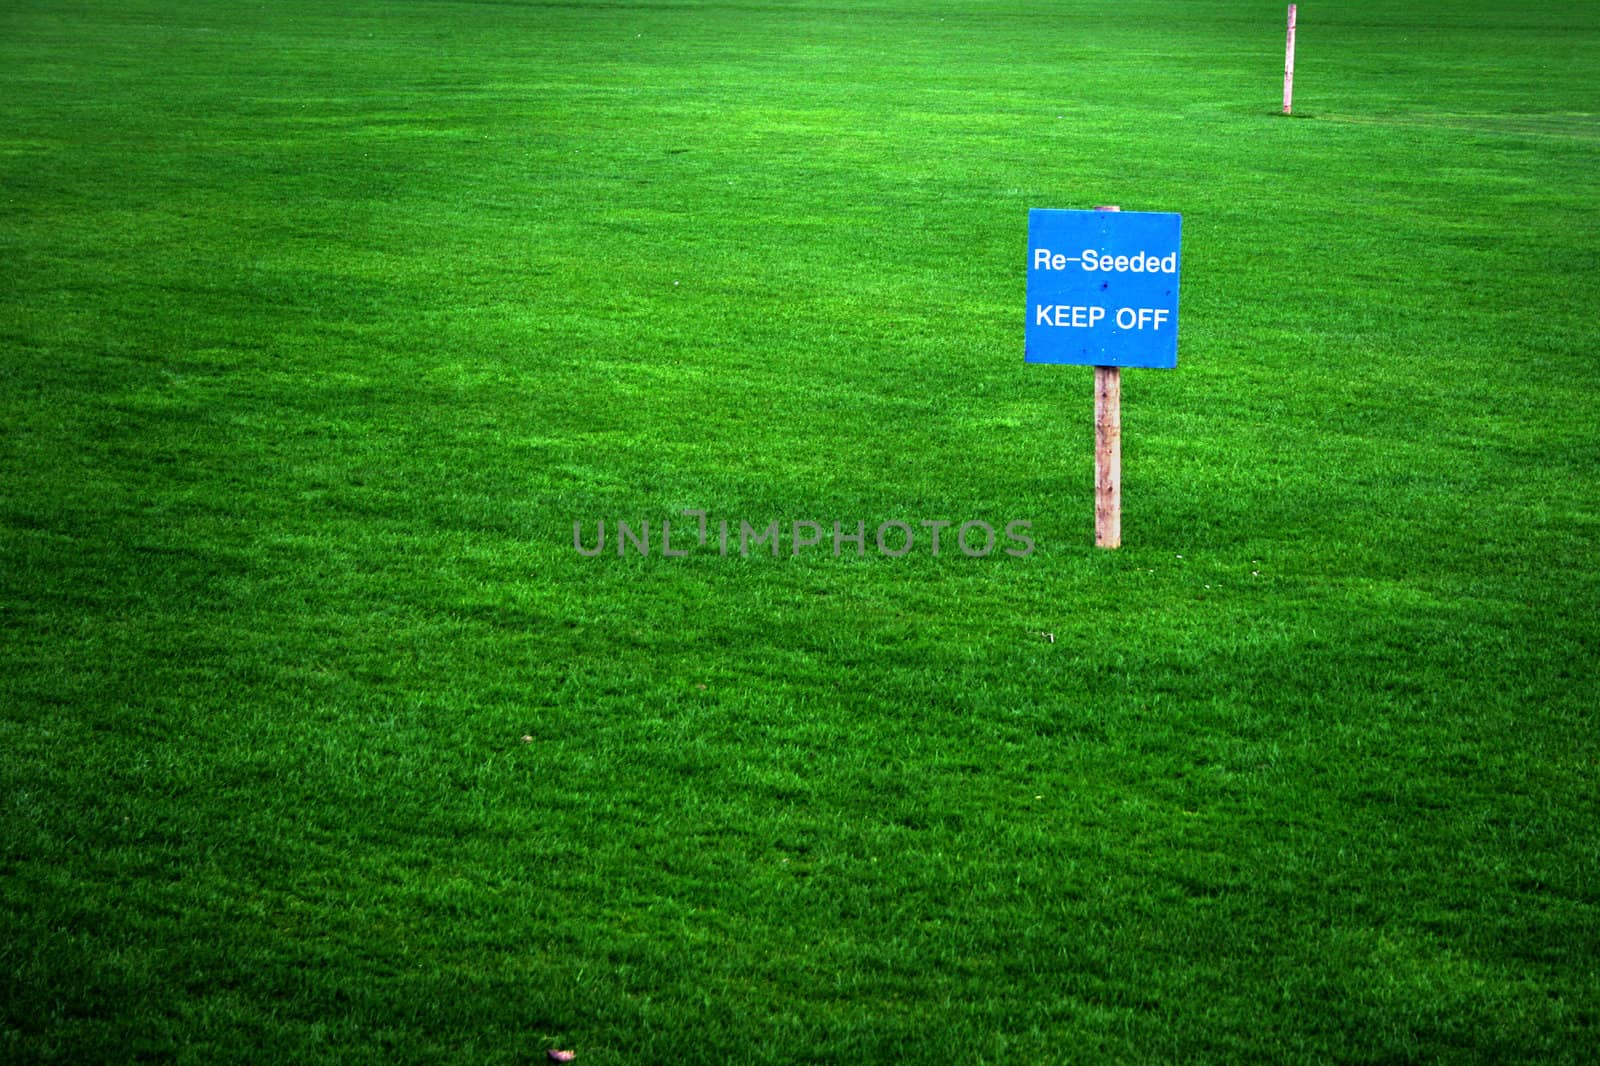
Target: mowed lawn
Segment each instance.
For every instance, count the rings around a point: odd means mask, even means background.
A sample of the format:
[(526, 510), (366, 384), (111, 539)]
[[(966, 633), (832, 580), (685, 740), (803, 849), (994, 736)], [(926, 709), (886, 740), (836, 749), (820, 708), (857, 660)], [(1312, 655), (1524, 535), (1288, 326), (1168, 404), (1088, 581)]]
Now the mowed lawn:
[[(1600, 1044), (1600, 367), (1600, 7), (1510, 0), (1313, 0), (1300, 6), (1294, 117), (1280, 115), (1285, 6), (1255, 0), (735, 2), (10, 0), (0, 16), (0, 1059), (21, 1062), (530, 1062), (567, 1048), (583, 1063), (1589, 1062)], [(1112, 205), (1184, 216), (1178, 369), (1123, 372), (1124, 547), (1093, 547), (1091, 370), (1022, 363), (1028, 209)]]

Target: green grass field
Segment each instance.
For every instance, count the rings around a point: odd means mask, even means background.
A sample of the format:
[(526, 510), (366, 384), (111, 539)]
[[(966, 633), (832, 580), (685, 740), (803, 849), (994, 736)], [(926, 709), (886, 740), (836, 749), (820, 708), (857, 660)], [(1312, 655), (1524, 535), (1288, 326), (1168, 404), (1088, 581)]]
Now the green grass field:
[[(1264, 0), (712, 2), (9, 0), (0, 13), (0, 1060), (529, 1063), (560, 1047), (599, 1063), (1588, 1062), (1600, 1043), (1600, 368), (1600, 7), (1511, 0), (1310, 0), (1300, 6), (1295, 116), (1281, 116), (1284, 4)], [(1180, 365), (1123, 374), (1124, 548), (1093, 548), (1090, 369), (1023, 365), (1027, 209), (1108, 205), (1184, 215)], [(973, 522), (1032, 522), (1033, 554), (967, 557), (950, 538)], [(737, 551), (739, 524), (781, 523), (782, 552)], [(920, 537), (901, 558), (878, 552), (872, 531), (902, 520)], [(616, 522), (652, 528), (651, 554), (615, 553)], [(791, 555), (793, 523), (816, 522), (828, 539)], [(952, 522), (936, 557), (922, 522)]]

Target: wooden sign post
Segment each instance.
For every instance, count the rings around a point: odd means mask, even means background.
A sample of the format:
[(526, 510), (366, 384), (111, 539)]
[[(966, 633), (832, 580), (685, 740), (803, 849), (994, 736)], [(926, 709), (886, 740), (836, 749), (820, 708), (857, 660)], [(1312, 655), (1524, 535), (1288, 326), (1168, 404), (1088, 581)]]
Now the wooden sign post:
[[(1095, 542), (1098, 547), (1112, 549), (1120, 547), (1121, 539), (1120, 445), (1120, 366), (1101, 366), (1094, 367), (1095, 481)], [(1120, 205), (1105, 205), (1094, 210), (1120, 212)]]
[(1283, 115), (1291, 115), (1296, 22), (1296, 4), (1289, 4), (1287, 18), (1286, 57), (1283, 96)]
[(1117, 549), (1121, 542), (1120, 441), (1120, 367), (1096, 366), (1094, 370), (1095, 396), (1095, 540), (1097, 547)]

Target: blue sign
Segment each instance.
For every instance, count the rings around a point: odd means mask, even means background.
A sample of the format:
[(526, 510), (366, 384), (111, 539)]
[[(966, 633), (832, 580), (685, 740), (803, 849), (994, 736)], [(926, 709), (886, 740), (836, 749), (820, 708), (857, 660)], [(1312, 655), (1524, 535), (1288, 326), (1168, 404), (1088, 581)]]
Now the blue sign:
[(1025, 362), (1032, 363), (1164, 368), (1176, 367), (1181, 215), (1173, 213), (1030, 209), (1027, 290), (1028, 314), (1025, 336)]

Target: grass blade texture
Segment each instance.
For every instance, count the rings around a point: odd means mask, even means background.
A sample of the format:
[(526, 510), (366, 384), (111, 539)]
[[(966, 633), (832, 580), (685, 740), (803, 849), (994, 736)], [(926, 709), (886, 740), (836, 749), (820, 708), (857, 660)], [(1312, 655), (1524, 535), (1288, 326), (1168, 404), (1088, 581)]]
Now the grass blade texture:
[[(1280, 115), (1285, 6), (1252, 0), (735, 2), (8, 0), (0, 11), (0, 1050), (6, 1061), (527, 1062), (569, 1048), (581, 1063), (1586, 1062), (1600, 1040), (1600, 746), (1596, 740), (1600, 519), (1600, 7), (1503, 0), (1330, 0), (1299, 5), (1294, 117)], [(1091, 369), (1023, 364), (1028, 209), (1105, 206), (1184, 215), (1179, 367), (1123, 373), (1123, 548), (1094, 548)]]

